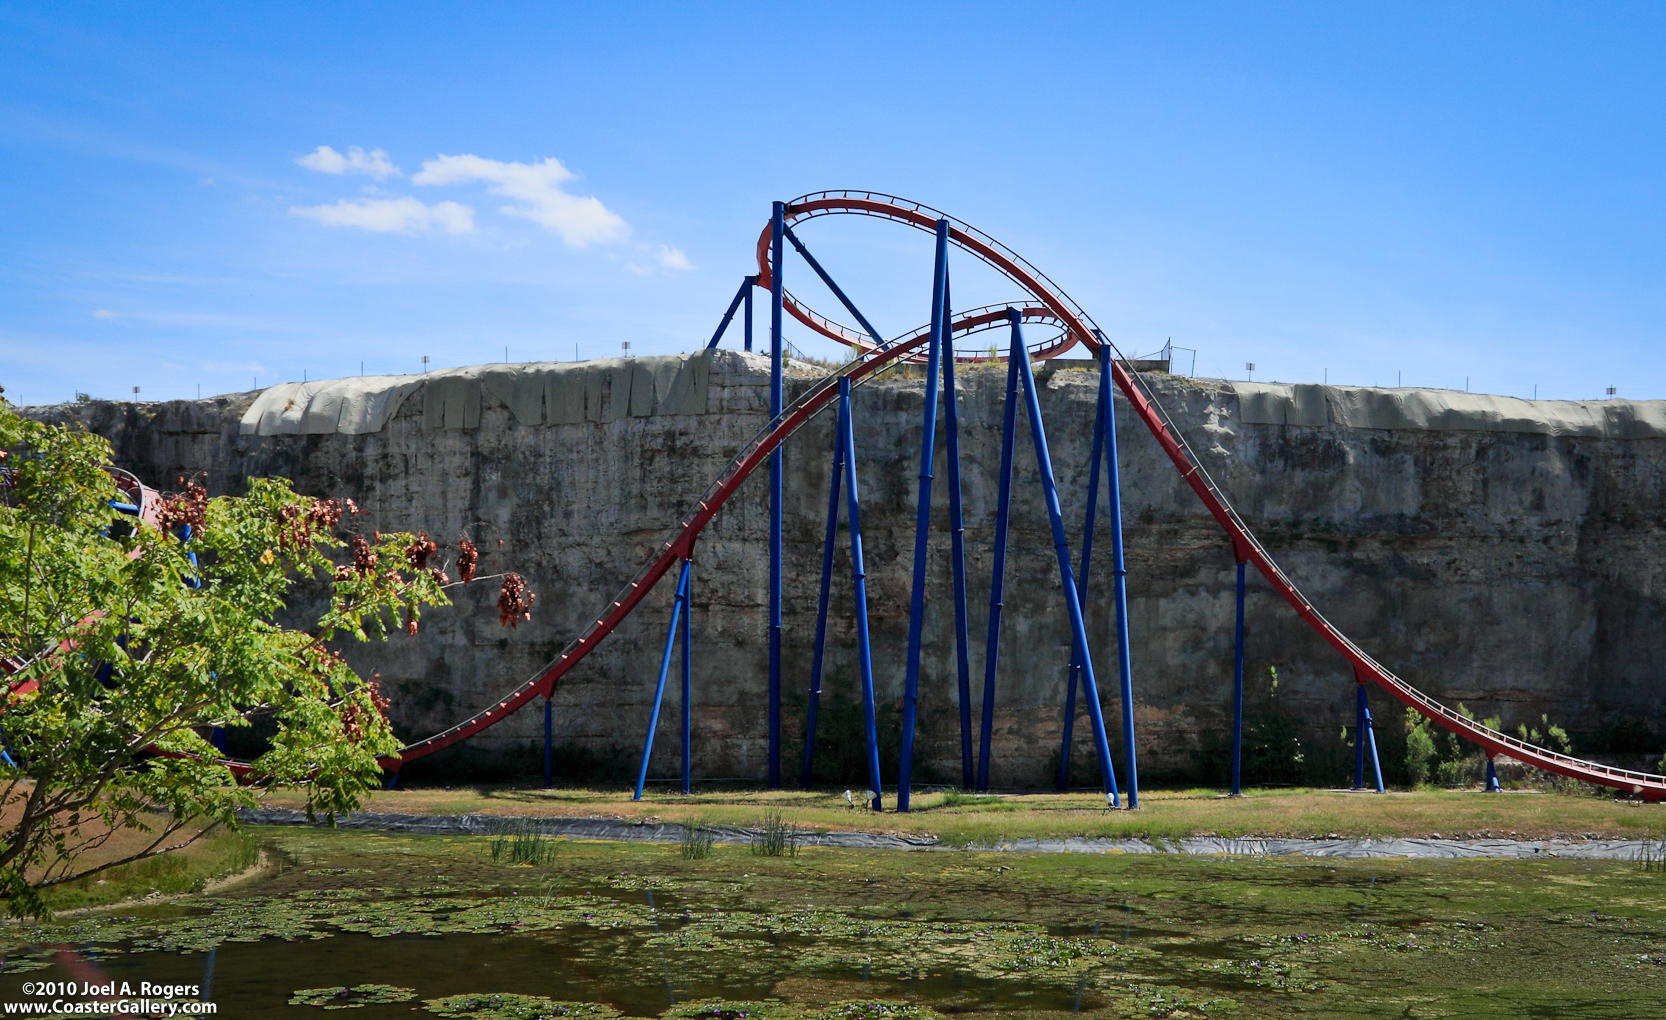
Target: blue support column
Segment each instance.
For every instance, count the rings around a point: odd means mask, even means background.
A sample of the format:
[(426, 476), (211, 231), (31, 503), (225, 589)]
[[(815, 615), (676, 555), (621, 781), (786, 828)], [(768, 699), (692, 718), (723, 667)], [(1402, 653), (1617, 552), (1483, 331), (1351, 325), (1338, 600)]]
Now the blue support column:
[(744, 301), (747, 307), (748, 323), (747, 335), (748, 341), (747, 350), (750, 350), (750, 295), (755, 277), (745, 277), (707, 345), (708, 350), (716, 348), (728, 328), (737, 309)]
[(1365, 722), (1365, 731), (1368, 741), (1373, 771), (1376, 792), (1380, 794), (1385, 792), (1375, 738), (1374, 728), (1370, 714), (1367, 707)]
[(686, 795), (691, 793), (691, 609), (692, 560), (684, 560), (685, 582), (682, 589), (681, 640), (681, 768), (682, 792)]
[(905, 678), (897, 806), (899, 812), (909, 812), (912, 761), (917, 711), (918, 690), (925, 603), (926, 568), (929, 549), (930, 510), (939, 392), (939, 373), (944, 324), (943, 292), (946, 267), (948, 221), (940, 219), (937, 223), (936, 257), (933, 281), (931, 332), (929, 340), (925, 406), (923, 414), (910, 621)]
[(1077, 682), (1079, 668), (1072, 651), (1072, 660), (1067, 672), (1067, 686), (1065, 710), (1065, 724), (1061, 742), (1060, 759), (1056, 779), (1056, 789), (1061, 793), (1067, 791), (1070, 777), (1070, 757), (1073, 741), (1073, 727), (1076, 710)]
[(1118, 638), (1119, 665), (1128, 808), (1132, 810), (1139, 808), (1137, 755), (1132, 684), (1131, 651), (1126, 589), (1126, 570), (1121, 507), (1119, 470), (1114, 407), (1111, 388), (1110, 346), (1100, 335), (1101, 390), (1105, 405), (1105, 437), (1109, 491), (1108, 506), (1111, 535), (1115, 609)]
[(651, 713), (643, 748), (633, 800), (640, 801), (642, 797), (671, 661), (675, 647), (681, 613), (686, 600), (690, 576), (690, 561), (684, 560), (673, 603), (672, 614), (663, 651)]
[(1244, 695), (1245, 598), (1246, 576), (1246, 563), (1240, 559), (1236, 565), (1236, 611), (1234, 673), (1234, 705), (1231, 774), (1231, 796), (1241, 796), (1241, 771)]
[(849, 425), (845, 406), (841, 403), (836, 427), (828, 506), (811, 680), (808, 696), (805, 729), (805, 743), (801, 776), (801, 788), (811, 789), (813, 764), (824, 662), (827, 619), (830, 603), (830, 591), (839, 518), (839, 506), (845, 451), (845, 433)]
[(744, 351), (749, 352), (753, 351), (753, 291), (757, 282), (757, 275), (751, 275), (746, 278), (746, 284), (744, 306)]
[[(976, 789), (982, 791), (989, 787), (992, 732), (1004, 591), (1005, 567), (1010, 509), (1013, 452), (1019, 390), (1017, 357), (1009, 357), (1006, 401), (1003, 420), (1001, 465), (998, 490), (989, 610), (986, 641), (985, 670), (980, 722), (979, 755)], [(1012, 349), (1025, 356), (1017, 346)]]
[(1502, 792), (1499, 779), (1495, 770), (1493, 757), (1490, 753), (1487, 757), (1485, 792), (1494, 793)]
[(958, 418), (949, 275), (945, 270), (943, 307), (944, 337), (942, 356), (951, 541), (955, 610), (957, 673), (962, 747), (963, 787), (970, 789), (974, 782), (973, 747), (971, 717), (968, 617), (965, 568), (963, 508), (958, 435)]
[[(1077, 579), (1079, 601), (1086, 606), (1096, 519), (1100, 472), (1104, 451), (1105, 421), (1109, 402), (1108, 375), (1105, 369), (1106, 362), (1101, 359), (1101, 376), (1092, 441), (1081, 555)], [(1080, 666), (1073, 650), (1067, 677), (1067, 688), (1062, 740), (1056, 786), (1061, 793), (1068, 789), (1078, 681)]]
[(867, 609), (864, 560), (861, 534), (854, 440), (854, 423), (851, 408), (849, 378), (841, 377), (839, 381), (841, 418), (847, 423), (844, 431), (847, 510), (851, 540), (852, 569), (860, 670), (862, 685), (872, 811), (882, 811), (882, 791), (877, 742), (876, 710)]
[[(781, 784), (781, 661), (783, 522), (783, 451), (778, 445), (770, 457), (770, 556), (768, 718), (767, 787), (778, 788)], [(784, 203), (776, 202), (773, 207), (772, 223), (770, 412), (772, 425), (779, 419), (783, 404), (782, 361), (783, 349), (783, 275)]]
[(1008, 309), (1013, 338), (1010, 357), (1018, 361), (1026, 399), (1033, 441), (1060, 572), (1061, 581), (1071, 625), (1076, 655), (1080, 662), (1084, 696), (1087, 700), (1106, 793), (1113, 805), (1117, 804), (1116, 782), (1112, 766), (1092, 662), (1067, 541), (1039, 403), (1039, 395), (1030, 368), (1027, 350), (1023, 347), (1019, 311)]
[(864, 315), (814, 257), (791, 229), (784, 229), (785, 239), (791, 243), (805, 261), (835, 296), (858, 321), (877, 345), (884, 344), (883, 338)]
[(1358, 705), (1360, 736), (1355, 740), (1363, 743), (1368, 748), (1373, 769), (1376, 793), (1384, 793), (1384, 787), (1374, 732), (1374, 728), (1368, 706), (1366, 684), (1360, 678), (1356, 669), (1356, 680), (1358, 687)]
[(544, 708), (544, 787), (550, 789), (553, 785), (553, 755), (552, 734), (553, 730), (552, 707), (552, 696), (546, 696), (546, 702)]

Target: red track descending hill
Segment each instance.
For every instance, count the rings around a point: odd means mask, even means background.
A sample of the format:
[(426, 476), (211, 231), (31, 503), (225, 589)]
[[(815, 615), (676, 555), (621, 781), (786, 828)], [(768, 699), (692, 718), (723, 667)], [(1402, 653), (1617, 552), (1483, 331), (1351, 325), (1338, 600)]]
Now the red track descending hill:
[[(548, 696), (558, 682), (610, 634), (679, 560), (690, 556), (703, 529), (753, 471), (767, 462), (770, 454), (836, 398), (839, 377), (858, 385), (889, 363), (911, 359), (929, 338), (924, 328), (881, 345), (866, 333), (830, 321), (788, 296), (783, 306), (809, 328), (854, 347), (858, 357), (818, 382), (782, 412), (780, 418), (747, 445), (677, 526), (658, 554), (640, 570), (596, 620), (554, 662), (492, 707), (448, 730), (407, 747), (384, 763), (390, 770), (461, 741), (497, 723), (540, 695)], [(1590, 783), (1625, 789), (1652, 801), (1666, 800), (1666, 777), (1604, 766), (1538, 747), (1482, 725), (1435, 701), (1389, 671), (1330, 623), (1296, 588), (1236, 513), (1143, 380), (1113, 358), (1114, 381), (1181, 474), (1228, 536), (1239, 559), (1253, 564), (1304, 620), (1353, 665), (1358, 680), (1373, 682), (1432, 721), (1480, 745), (1488, 755), (1502, 754), (1540, 769)], [(1014, 304), (1027, 320), (1056, 323), (1062, 332), (1031, 351), (1034, 358), (1052, 358), (1079, 343), (1096, 352), (1105, 341), (1084, 311), (1032, 265), (986, 234), (928, 207), (873, 192), (843, 191), (810, 194), (785, 205), (788, 224), (820, 215), (851, 214), (882, 218), (933, 233), (938, 219), (948, 219), (952, 244), (987, 263), (1023, 289), (1029, 297)], [(956, 318), (951, 329), (957, 336), (988, 328), (1004, 316), (1004, 307), (975, 309)], [(768, 228), (759, 242), (759, 286), (769, 286)]]

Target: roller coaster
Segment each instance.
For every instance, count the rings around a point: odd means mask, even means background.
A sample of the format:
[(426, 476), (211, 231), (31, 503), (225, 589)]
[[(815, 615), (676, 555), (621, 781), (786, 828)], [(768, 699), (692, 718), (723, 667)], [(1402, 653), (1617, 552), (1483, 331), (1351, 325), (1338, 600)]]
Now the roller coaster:
[[(636, 786), (640, 798), (674, 651), (681, 645), (683, 791), (689, 790), (690, 591), (696, 543), (705, 527), (751, 475), (767, 464), (770, 492), (768, 785), (782, 784), (782, 453), (784, 444), (820, 413), (834, 407), (837, 419), (801, 782), (809, 785), (841, 498), (848, 521), (871, 807), (882, 807), (873, 675), (870, 656), (851, 392), (898, 362), (924, 366), (927, 380), (896, 809), (909, 810), (937, 422), (943, 415), (953, 566), (963, 785), (988, 788), (992, 713), (996, 700), (1005, 558), (1017, 414), (1027, 412), (1073, 637), (1058, 785), (1067, 783), (1077, 686), (1085, 698), (1106, 799), (1113, 806), (1139, 806), (1134, 713), (1112, 391), (1118, 391), (1226, 535), (1237, 563), (1232, 792), (1239, 793), (1243, 718), (1244, 604), (1247, 567), (1253, 566), (1279, 596), (1351, 666), (1357, 686), (1356, 788), (1364, 788), (1368, 750), (1377, 791), (1383, 790), (1366, 693), (1373, 684), (1436, 724), (1478, 745), (1488, 758), (1488, 786), (1498, 789), (1492, 761), (1498, 754), (1550, 773), (1629, 792), (1647, 801), (1666, 800), (1666, 777), (1602, 765), (1527, 743), (1445, 706), (1399, 677), (1331, 623), (1276, 563), (1216, 484), (1145, 378), (1066, 293), (1020, 255), (968, 224), (921, 204), (869, 191), (824, 191), (777, 203), (757, 242), (757, 273), (745, 277), (707, 346), (717, 346), (744, 305), (744, 348), (751, 350), (754, 291), (769, 292), (770, 420), (676, 522), (663, 544), (582, 632), (552, 662), (482, 711), (381, 761), (394, 778), (402, 766), (476, 735), (543, 697), (547, 764), (555, 686), (630, 616), (662, 579), (676, 570), (677, 586)], [(961, 515), (955, 366), (982, 360), (1007, 365), (1007, 394), (981, 711), (974, 754), (965, 560)], [(936, 241), (931, 323), (887, 340), (875, 329), (792, 228), (824, 215), (869, 217), (932, 234)], [(1056, 357), (1080, 345), (1093, 355), (1100, 373), (1087, 507), (1079, 559), (1074, 562), (1066, 537), (1031, 362)], [(1106, 476), (1123, 729), (1123, 786), (1119, 790), (1081, 609), (1087, 598), (1102, 465)], [(851, 348), (852, 357), (787, 404), (783, 399), (784, 317)], [(952, 312), (949, 261), (952, 251), (972, 256), (1018, 287), (1021, 297), (1010, 303)], [(857, 323), (848, 326), (815, 311), (785, 288), (783, 281), (789, 245)], [(1007, 351), (964, 343), (972, 336), (1007, 329)], [(135, 513), (144, 514), (143, 492), (133, 495)], [(1025, 328), (1043, 337), (1027, 343)]]

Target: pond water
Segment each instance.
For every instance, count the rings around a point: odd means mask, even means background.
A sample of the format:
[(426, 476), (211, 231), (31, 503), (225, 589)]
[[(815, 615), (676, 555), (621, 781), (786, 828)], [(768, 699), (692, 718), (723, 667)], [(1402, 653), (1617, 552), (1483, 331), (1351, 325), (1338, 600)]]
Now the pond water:
[(222, 1017), (305, 1017), (538, 1019), (557, 1016), (705, 1018), (709, 1020), (903, 1020), (966, 1013), (1121, 1016), (1445, 1016), (1666, 1017), (1666, 883), (1631, 866), (1603, 862), (1205, 861), (817, 850), (792, 858), (759, 858), (733, 847), (705, 860), (682, 860), (676, 847), (564, 842), (543, 867), (495, 865), (486, 839), (279, 831), (270, 835), (282, 869), (232, 894), (96, 913), (4, 930), (0, 1001), (26, 1001), (25, 980), (197, 985)]

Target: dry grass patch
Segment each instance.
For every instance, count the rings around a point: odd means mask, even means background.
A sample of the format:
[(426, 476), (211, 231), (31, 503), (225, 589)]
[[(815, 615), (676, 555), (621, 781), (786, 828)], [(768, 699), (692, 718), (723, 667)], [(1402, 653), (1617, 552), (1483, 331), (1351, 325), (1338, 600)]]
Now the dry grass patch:
[[(1367, 837), (1520, 838), (1658, 838), (1666, 835), (1666, 806), (1639, 804), (1600, 796), (1527, 793), (1484, 794), (1471, 791), (1423, 791), (1380, 795), (1328, 790), (1255, 791), (1233, 800), (1212, 790), (1144, 791), (1139, 811), (1107, 811), (1101, 793), (1008, 793), (973, 795), (950, 789), (916, 791), (909, 815), (888, 810), (879, 816), (849, 805), (842, 790), (776, 790), (697, 787), (693, 795), (651, 791), (636, 803), (627, 788), (532, 788), (507, 785), (383, 790), (366, 797), (366, 811), (424, 815), (485, 815), (610, 818), (757, 827), (767, 811), (784, 812), (809, 831), (868, 830), (934, 835), (948, 842), (989, 845), (1013, 839), (1082, 836), (1179, 838), (1193, 835), (1299, 837)], [(300, 808), (302, 796), (276, 790), (264, 800), (272, 808)], [(890, 790), (885, 803), (895, 805)]]

